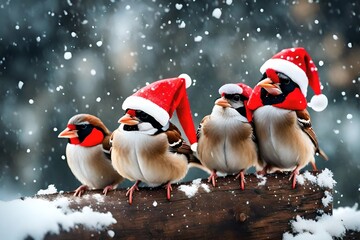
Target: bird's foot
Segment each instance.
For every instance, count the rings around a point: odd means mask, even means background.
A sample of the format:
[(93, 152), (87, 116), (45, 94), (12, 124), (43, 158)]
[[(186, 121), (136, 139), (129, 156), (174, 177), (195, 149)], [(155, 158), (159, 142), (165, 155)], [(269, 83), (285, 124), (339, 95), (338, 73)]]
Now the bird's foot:
[(256, 172), (258, 175), (262, 175), (263, 176), (267, 174), (270, 167), (267, 165), (265, 165), (261, 170)]
[(208, 182), (211, 182), (214, 187), (216, 186), (216, 178), (219, 176), (216, 174), (216, 170), (213, 170), (211, 174), (208, 179)]
[(240, 187), (243, 191), (244, 189), (245, 183), (244, 170), (241, 170), (239, 174), (234, 178), (237, 179), (239, 178), (240, 182)]
[(292, 172), (289, 179), (290, 181), (292, 178), (292, 188), (294, 189), (296, 186), (296, 179), (299, 174), (299, 167), (297, 166)]
[(170, 200), (171, 196), (172, 187), (170, 182), (168, 182), (165, 187), (167, 191), (167, 200)]
[(140, 182), (138, 179), (133, 186), (127, 191), (126, 196), (128, 196), (128, 200), (130, 205), (132, 204), (133, 197), (133, 193), (136, 189), (137, 191), (139, 190), (138, 185)]
[(106, 195), (107, 195), (108, 192), (114, 189), (113, 185), (110, 185), (106, 186), (103, 190), (103, 194)]
[(80, 197), (84, 194), (87, 189), (88, 191), (88, 186), (86, 185), (82, 185), (78, 187), (75, 191), (74, 196), (77, 197), (77, 196)]
[(315, 162), (311, 162), (312, 168), (313, 168), (313, 172), (316, 172), (317, 174), (318, 170), (316, 166)]

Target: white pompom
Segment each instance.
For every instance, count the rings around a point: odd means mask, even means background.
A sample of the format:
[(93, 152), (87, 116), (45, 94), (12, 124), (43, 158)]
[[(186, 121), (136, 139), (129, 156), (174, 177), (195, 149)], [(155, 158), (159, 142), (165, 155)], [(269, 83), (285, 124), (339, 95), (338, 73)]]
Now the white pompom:
[(185, 80), (186, 88), (188, 88), (192, 85), (192, 81), (191, 77), (187, 74), (183, 73), (184, 74), (180, 74), (179, 77), (180, 78), (186, 79)]
[(323, 94), (319, 94), (321, 95), (314, 95), (311, 99), (311, 100), (308, 104), (308, 106), (312, 108), (315, 111), (320, 112), (324, 110), (327, 106), (328, 105), (328, 101), (327, 97)]

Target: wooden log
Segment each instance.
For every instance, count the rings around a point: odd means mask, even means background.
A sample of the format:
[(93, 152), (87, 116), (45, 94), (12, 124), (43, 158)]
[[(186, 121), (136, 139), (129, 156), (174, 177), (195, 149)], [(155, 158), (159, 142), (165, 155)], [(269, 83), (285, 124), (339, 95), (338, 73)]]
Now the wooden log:
[(116, 239), (220, 239), (281, 239), (284, 232), (290, 231), (290, 221), (298, 215), (308, 219), (314, 218), (321, 212), (332, 213), (332, 204), (324, 208), (321, 199), (325, 196), (324, 192), (332, 190), (322, 188), (309, 182), (292, 189), (288, 174), (278, 173), (266, 176), (265, 185), (259, 183), (263, 180), (257, 178), (253, 173), (245, 176), (246, 181), (245, 190), (241, 190), (239, 186), (239, 180), (235, 180), (234, 176), (221, 177), (217, 179), (217, 186), (213, 187), (204, 179), (200, 182), (206, 185), (210, 191), (206, 191), (201, 186), (193, 197), (187, 197), (185, 193), (179, 189), (179, 185), (191, 185), (191, 182), (174, 185), (170, 202), (166, 198), (166, 192), (163, 187), (151, 188), (143, 187), (138, 191), (134, 192), (133, 204), (129, 206), (126, 195), (126, 189), (118, 189), (109, 193), (104, 197), (104, 201), (97, 201), (93, 195), (101, 193), (101, 191), (87, 191), (82, 198), (73, 197), (73, 192), (40, 196), (49, 200), (53, 200), (61, 195), (72, 199), (70, 207), (74, 209), (90, 206), (95, 210), (101, 212), (106, 212), (110, 211), (117, 222), (106, 230), (100, 232), (90, 231), (80, 226), (68, 232), (62, 231), (60, 235), (47, 234), (46, 239), (111, 239), (107, 230), (113, 231)]

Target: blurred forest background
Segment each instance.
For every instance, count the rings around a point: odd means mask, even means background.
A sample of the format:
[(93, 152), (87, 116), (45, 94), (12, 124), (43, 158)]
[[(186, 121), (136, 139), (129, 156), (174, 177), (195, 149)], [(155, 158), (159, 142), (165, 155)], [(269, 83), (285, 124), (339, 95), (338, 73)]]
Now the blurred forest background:
[[(334, 207), (360, 202), (360, 12), (359, 1), (352, 0), (348, 1), (335, 0), (327, 1), (305, 0), (284, 1), (241, 1), (229, 0), (207, 1), (194, 0), (184, 1), (167, 1), (163, 0), (141, 1), (136, 0), (122, 1), (109, 0), (87, 1), (82, 0), (42, 1), (0, 0), (0, 109), (1, 113), (0, 130), (0, 201), (34, 194), (40, 189), (54, 183), (58, 190), (71, 191), (80, 185), (68, 168), (65, 155), (66, 140), (56, 137), (65, 128), (69, 118), (78, 113), (97, 114), (112, 131), (118, 127), (117, 121), (123, 113), (121, 106), (124, 99), (145, 84), (162, 78), (175, 77), (182, 73), (188, 73), (195, 83), (187, 91), (190, 99), (196, 128), (203, 117), (210, 113), (219, 88), (224, 83), (244, 82), (253, 87), (261, 77), (259, 70), (261, 64), (283, 48), (301, 46), (307, 49), (317, 66), (329, 105), (326, 110), (320, 113), (309, 110), (321, 146), (331, 159), (327, 163), (318, 157), (318, 169), (330, 168), (337, 182)], [(203, 173), (191, 171), (187, 179), (206, 177)], [(309, 89), (308, 100), (314, 93)]]

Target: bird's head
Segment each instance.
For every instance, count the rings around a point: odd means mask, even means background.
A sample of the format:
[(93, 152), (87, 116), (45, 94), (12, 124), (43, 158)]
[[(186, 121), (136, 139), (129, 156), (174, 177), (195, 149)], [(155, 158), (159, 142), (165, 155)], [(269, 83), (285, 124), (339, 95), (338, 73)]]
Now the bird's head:
[(223, 93), (222, 96), (215, 101), (215, 105), (225, 108), (232, 108), (238, 111), (242, 110), (240, 109), (243, 108), (244, 108), (244, 100), (246, 100), (245, 97), (238, 93), (230, 94)]
[(219, 94), (222, 96), (216, 100), (215, 103), (215, 108), (219, 108), (220, 107), (224, 110), (230, 108), (236, 110), (237, 113), (241, 115), (245, 118), (248, 118), (249, 112), (247, 111), (247, 107), (246, 105), (249, 97), (252, 91), (252, 89), (246, 85), (241, 83), (237, 84), (229, 83), (231, 84), (226, 84), (219, 88)]
[(152, 135), (164, 129), (164, 127), (153, 117), (145, 112), (141, 110), (127, 109), (125, 115), (121, 117), (118, 122), (122, 125), (120, 125), (124, 131), (136, 131), (147, 134)]
[(295, 91), (295, 89), (300, 90), (299, 86), (286, 75), (280, 72), (278, 72), (272, 69), (267, 69), (263, 76), (262, 80), (256, 85), (262, 87), (261, 93), (261, 97), (263, 101), (269, 104), (274, 104), (283, 102), (288, 95)]
[(110, 134), (109, 130), (106, 127), (100, 119), (92, 115), (88, 114), (78, 114), (70, 118), (66, 128), (57, 136), (60, 138), (67, 138), (70, 144), (74, 144), (79, 145), (86, 147), (90, 147), (95, 146), (103, 142), (105, 136)]
[(302, 110), (306, 108), (307, 104), (306, 99), (297, 83), (293, 81), (290, 77), (283, 73), (270, 68), (264, 72), (262, 79), (258, 83), (254, 89), (253, 93), (250, 98), (248, 107), (253, 111), (259, 107), (266, 105), (270, 105), (281, 108), (292, 110)]

